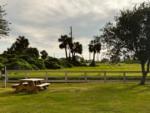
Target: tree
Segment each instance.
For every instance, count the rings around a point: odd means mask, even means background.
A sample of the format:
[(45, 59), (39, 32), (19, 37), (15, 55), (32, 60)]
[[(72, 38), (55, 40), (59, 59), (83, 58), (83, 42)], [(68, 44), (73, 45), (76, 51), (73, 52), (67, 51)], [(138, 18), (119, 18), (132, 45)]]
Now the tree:
[(68, 43), (69, 37), (66, 35), (61, 35), (61, 37), (57, 40), (62, 43), (59, 45), (60, 50), (61, 49), (65, 49), (66, 60), (67, 58), (68, 60), (68, 55), (67, 51), (68, 47)]
[(3, 6), (0, 6), (0, 36), (2, 37), (8, 35), (9, 31), (8, 24), (9, 24), (7, 20), (5, 19), (4, 18), (5, 14), (6, 15), (4, 8), (3, 10)]
[(77, 53), (78, 54), (82, 54), (82, 49), (83, 51), (82, 46), (83, 45), (78, 42), (74, 42), (72, 47), (71, 50), (72, 56), (72, 60), (75, 61), (76, 59), (75, 60), (76, 54)]
[(122, 52), (130, 53), (139, 61), (140, 61), (142, 73), (142, 76), (140, 84), (142, 85), (145, 84), (146, 77), (149, 71), (150, 61), (150, 3), (143, 2), (140, 6), (137, 7), (136, 5), (132, 10), (127, 10), (121, 11), (121, 13), (120, 15), (116, 17), (115, 23), (110, 23), (106, 24), (106, 25), (102, 31), (103, 31), (103, 35), (101, 37), (103, 38), (103, 42), (105, 42), (109, 48), (110, 51), (112, 55), (121, 55)]
[(60, 50), (61, 49), (65, 49), (66, 60), (67, 59), (68, 61), (72, 61), (70, 60), (75, 61), (76, 59), (75, 58), (76, 54), (82, 54), (82, 44), (81, 44), (78, 42), (74, 42), (73, 40), (72, 31), (72, 27), (70, 27), (70, 36), (66, 35), (61, 35), (61, 37), (57, 40), (62, 43), (59, 45)]
[(24, 53), (27, 48), (28, 48), (29, 44), (28, 38), (27, 40), (24, 36), (19, 36), (9, 49), (7, 51), (8, 53), (12, 53), (19, 54)]
[(39, 53), (41, 53), (41, 58), (45, 60), (48, 56), (48, 53), (44, 50), (43, 50)]
[(95, 38), (93, 41), (92, 39), (89, 45), (88, 44), (89, 48), (89, 52), (92, 53), (93, 53), (93, 59), (91, 63), (91, 66), (95, 66), (95, 57), (96, 53), (100, 53), (101, 49), (101, 46), (100, 37), (95, 37)]
[(31, 48), (27, 48), (25, 52), (25, 54), (31, 57), (36, 58), (38, 59), (40, 55), (39, 56), (39, 52), (37, 48), (35, 48), (29, 47)]

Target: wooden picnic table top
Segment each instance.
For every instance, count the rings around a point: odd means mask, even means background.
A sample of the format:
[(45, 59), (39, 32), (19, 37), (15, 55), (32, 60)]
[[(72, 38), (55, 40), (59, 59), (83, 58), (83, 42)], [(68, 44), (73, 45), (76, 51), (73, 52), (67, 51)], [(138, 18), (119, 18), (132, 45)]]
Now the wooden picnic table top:
[(44, 79), (34, 78), (30, 78), (26, 79), (20, 79), (20, 81), (30, 82), (31, 80), (32, 82), (39, 81), (44, 81)]

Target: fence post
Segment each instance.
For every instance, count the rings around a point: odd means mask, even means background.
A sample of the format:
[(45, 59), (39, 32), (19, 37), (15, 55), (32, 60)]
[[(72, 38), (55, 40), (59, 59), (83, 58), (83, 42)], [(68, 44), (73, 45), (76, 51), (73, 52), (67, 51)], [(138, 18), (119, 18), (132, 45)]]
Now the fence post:
[(68, 75), (67, 77), (68, 74), (66, 70), (65, 72), (65, 80), (67, 83), (68, 79)]
[(47, 83), (48, 81), (48, 74), (46, 70), (45, 75), (45, 79)]
[(84, 72), (84, 79), (86, 83), (87, 81), (87, 72)]
[(107, 79), (106, 76), (106, 70), (104, 73), (104, 81), (105, 83)]
[(126, 83), (126, 72), (123, 72), (123, 82)]

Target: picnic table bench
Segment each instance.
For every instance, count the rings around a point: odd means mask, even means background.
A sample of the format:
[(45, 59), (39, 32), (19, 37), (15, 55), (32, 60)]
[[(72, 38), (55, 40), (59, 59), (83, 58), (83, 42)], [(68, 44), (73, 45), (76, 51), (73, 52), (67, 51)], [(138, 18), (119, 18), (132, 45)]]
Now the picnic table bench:
[(30, 78), (28, 79), (21, 79), (19, 83), (17, 84), (13, 84), (12, 87), (13, 88), (15, 89), (15, 92), (24, 92), (22, 91), (29, 92), (38, 92), (38, 91), (47, 89), (47, 87), (51, 84), (49, 83), (43, 83), (44, 79)]
[(41, 83), (43, 84), (35, 85), (40, 89), (47, 89), (47, 88), (49, 85), (49, 83)]

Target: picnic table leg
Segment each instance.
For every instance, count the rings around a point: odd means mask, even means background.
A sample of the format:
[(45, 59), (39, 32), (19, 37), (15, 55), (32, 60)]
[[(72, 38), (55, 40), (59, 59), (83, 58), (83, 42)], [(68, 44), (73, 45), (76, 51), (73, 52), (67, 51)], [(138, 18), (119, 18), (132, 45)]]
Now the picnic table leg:
[(23, 88), (18, 86), (15, 91), (16, 93), (24, 91), (23, 90)]
[(47, 88), (47, 86), (42, 87), (44, 88), (45, 91)]
[(28, 87), (27, 92), (30, 93), (38, 93), (39, 90), (35, 87)]

